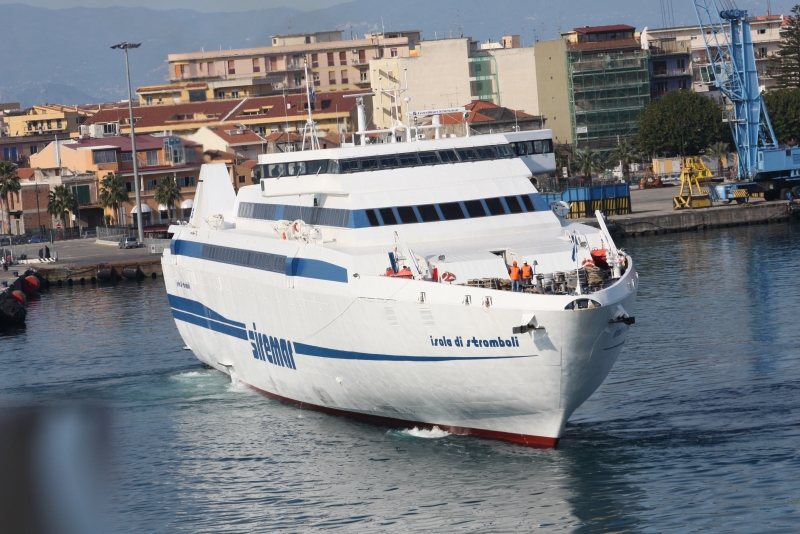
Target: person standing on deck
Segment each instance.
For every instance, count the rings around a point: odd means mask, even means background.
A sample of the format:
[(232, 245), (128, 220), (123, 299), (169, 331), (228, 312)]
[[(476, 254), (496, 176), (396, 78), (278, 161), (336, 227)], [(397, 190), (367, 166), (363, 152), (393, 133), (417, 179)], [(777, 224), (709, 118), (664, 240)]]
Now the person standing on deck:
[(522, 283), (523, 287), (531, 285), (532, 277), (532, 269), (526, 260), (523, 265), (521, 270), (522, 278)]
[(521, 272), (518, 266), (516, 261), (513, 261), (512, 265), (509, 271), (511, 282), (513, 292), (520, 292), (521, 290), (520, 280), (521, 276)]

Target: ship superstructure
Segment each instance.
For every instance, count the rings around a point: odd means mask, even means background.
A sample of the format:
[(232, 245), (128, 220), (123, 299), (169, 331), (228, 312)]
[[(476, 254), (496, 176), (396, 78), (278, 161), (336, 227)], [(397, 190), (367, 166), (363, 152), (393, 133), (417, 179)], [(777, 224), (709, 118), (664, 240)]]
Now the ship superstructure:
[[(163, 260), (167, 290), (179, 332), (201, 361), (270, 396), (335, 413), (351, 415), (395, 425), (434, 426), (453, 432), (505, 439), (532, 445), (555, 446), (571, 413), (603, 382), (620, 352), (633, 319), (638, 279), (630, 257), (615, 247), (601, 220), (600, 229), (568, 222), (542, 200), (530, 176), (556, 168), (550, 130), (368, 145), (260, 156), (264, 179), (235, 193), (223, 164), (203, 166), (190, 223), (172, 226), (173, 241)], [(533, 268), (533, 275), (520, 291), (511, 291), (509, 268), (515, 262)]]

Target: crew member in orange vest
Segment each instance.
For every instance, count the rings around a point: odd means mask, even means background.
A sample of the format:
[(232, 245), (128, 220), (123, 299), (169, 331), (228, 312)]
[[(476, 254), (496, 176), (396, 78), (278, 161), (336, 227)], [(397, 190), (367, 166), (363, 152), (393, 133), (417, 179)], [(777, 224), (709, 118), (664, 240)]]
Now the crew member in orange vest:
[(513, 261), (512, 266), (509, 271), (511, 282), (513, 292), (520, 292), (521, 290), (520, 280), (521, 276), (521, 272), (518, 266), (516, 261)]
[(521, 270), (522, 278), (522, 286), (530, 286), (532, 279), (532, 269), (530, 265), (525, 261)]

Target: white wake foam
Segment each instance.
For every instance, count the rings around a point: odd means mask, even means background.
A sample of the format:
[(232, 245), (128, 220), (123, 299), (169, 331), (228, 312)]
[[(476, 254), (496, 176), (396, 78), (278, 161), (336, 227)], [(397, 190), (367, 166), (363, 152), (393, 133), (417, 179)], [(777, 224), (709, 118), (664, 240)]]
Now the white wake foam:
[(450, 433), (441, 429), (437, 425), (430, 429), (420, 429), (416, 427), (409, 429), (404, 429), (399, 431), (399, 434), (415, 437), (429, 439), (436, 439), (446, 437), (450, 435)]

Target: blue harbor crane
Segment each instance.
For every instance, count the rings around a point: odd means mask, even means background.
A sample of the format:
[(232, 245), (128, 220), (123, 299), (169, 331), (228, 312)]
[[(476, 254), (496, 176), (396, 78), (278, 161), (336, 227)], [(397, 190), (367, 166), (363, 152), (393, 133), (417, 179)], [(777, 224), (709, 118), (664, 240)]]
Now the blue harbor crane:
[(738, 156), (738, 183), (717, 185), (711, 195), (723, 201), (742, 201), (752, 193), (763, 192), (765, 200), (800, 198), (800, 148), (782, 147), (776, 137), (760, 91), (748, 11), (737, 9), (730, 0), (719, 0), (726, 9), (719, 10), (716, 0), (692, 0), (706, 48), (709, 64), (700, 67), (701, 78), (706, 83), (715, 85), (731, 104), (726, 106), (727, 118), (730, 125)]

